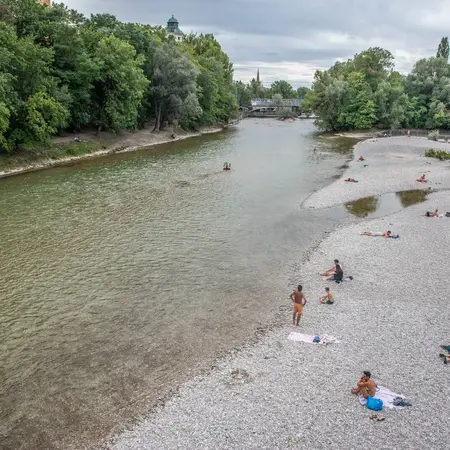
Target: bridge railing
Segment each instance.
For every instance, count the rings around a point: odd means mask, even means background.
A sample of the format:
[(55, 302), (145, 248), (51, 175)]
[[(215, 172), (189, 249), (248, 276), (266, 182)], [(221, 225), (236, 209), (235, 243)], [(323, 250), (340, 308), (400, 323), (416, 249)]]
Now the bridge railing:
[(278, 106), (293, 107), (299, 107), (301, 102), (300, 99), (284, 99), (278, 100), (272, 99), (256, 98), (251, 100), (251, 103), (253, 107), (258, 106), (274, 107)]

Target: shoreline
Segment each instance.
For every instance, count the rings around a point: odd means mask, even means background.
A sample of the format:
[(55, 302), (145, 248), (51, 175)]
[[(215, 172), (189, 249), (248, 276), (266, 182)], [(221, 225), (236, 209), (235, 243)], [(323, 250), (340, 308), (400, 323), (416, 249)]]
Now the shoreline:
[[(60, 158), (54, 159), (44, 156), (31, 163), (17, 167), (7, 171), (0, 171), (0, 179), (14, 176), (22, 174), (66, 165), (71, 163), (109, 155), (137, 151), (141, 149), (169, 143), (224, 131), (224, 127), (212, 126), (203, 128), (197, 132), (182, 132), (173, 139), (171, 131), (160, 131), (155, 133), (145, 129), (131, 133), (123, 132), (113, 138), (109, 138), (109, 140), (102, 150), (95, 151), (73, 156), (64, 156)], [(78, 134), (82, 138), (82, 142), (94, 142), (99, 143), (101, 138), (96, 139), (91, 136), (87, 135), (87, 141), (83, 140), (85, 136), (82, 132)], [(66, 143), (73, 142), (73, 138), (68, 139), (55, 138), (55, 142)]]
[[(425, 202), (376, 219), (357, 219), (332, 231), (307, 253), (299, 276), (309, 301), (299, 330), (291, 326), (291, 306), (287, 301), (280, 305), (279, 320), (286, 322), (279, 327), (276, 323), (258, 338), (221, 360), (208, 371), (183, 384), (161, 405), (153, 409), (131, 429), (113, 437), (108, 445), (110, 449), (167, 448), (356, 448), (364, 445), (373, 448), (420, 448), (427, 445), (434, 449), (446, 448), (445, 423), (445, 401), (448, 383), (442, 386), (442, 378), (449, 378), (447, 368), (437, 356), (440, 346), (448, 336), (446, 324), (450, 318), (446, 300), (450, 290), (446, 287), (444, 267), (448, 258), (450, 218), (432, 219), (420, 216), (437, 205), (443, 213), (450, 210), (450, 199), (446, 191), (430, 193)], [(424, 147), (412, 139), (400, 145), (395, 138), (385, 138), (380, 142), (372, 143), (369, 168), (374, 170), (364, 187), (347, 195), (344, 180), (354, 167), (360, 149), (367, 150), (367, 140), (356, 145), (350, 167), (337, 181), (311, 195), (304, 203), (309, 207), (322, 208), (344, 203), (329, 202), (330, 191), (337, 190), (339, 200), (369, 192), (373, 194), (391, 192), (399, 185), (411, 186), (410, 175), (424, 166), (417, 164), (418, 154)], [(405, 396), (414, 406), (401, 411), (383, 411), (387, 422), (377, 425), (368, 420), (369, 413), (349, 392), (362, 370), (370, 369), (377, 382)], [(345, 271), (355, 277), (353, 281), (330, 286), (337, 298), (334, 306), (319, 305), (317, 299), (327, 284), (316, 273), (329, 266), (334, 257), (343, 261)], [(318, 346), (287, 341), (287, 335), (292, 331), (313, 334), (330, 333), (342, 342), (328, 346)], [(450, 184), (448, 165), (428, 158), (427, 168), (441, 177), (444, 183), (432, 187), (444, 188)], [(367, 229), (384, 231), (388, 227), (402, 236), (397, 240), (359, 236), (359, 231)], [(401, 153), (414, 167), (410, 170), (396, 161)], [(425, 435), (421, 426), (425, 423), (432, 426), (434, 433)], [(416, 297), (419, 292), (425, 293), (426, 300)], [(435, 147), (428, 140), (426, 147)], [(301, 423), (293, 419), (301, 416)]]

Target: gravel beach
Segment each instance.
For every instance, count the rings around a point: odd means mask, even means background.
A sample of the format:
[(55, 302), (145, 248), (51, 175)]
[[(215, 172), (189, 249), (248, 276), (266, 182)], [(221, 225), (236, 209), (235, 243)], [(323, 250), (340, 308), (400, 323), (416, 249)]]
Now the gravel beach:
[[(419, 449), (448, 449), (449, 390), (450, 366), (444, 364), (438, 356), (441, 344), (450, 344), (449, 327), (450, 320), (448, 271), (450, 228), (450, 218), (429, 218), (421, 216), (425, 210), (438, 208), (444, 213), (450, 210), (450, 194), (443, 191), (430, 194), (425, 202), (382, 218), (357, 221), (330, 234), (316, 249), (305, 264), (298, 266), (298, 281), (303, 284), (308, 302), (299, 328), (292, 326), (290, 291), (283, 293), (280, 305), (286, 316), (286, 325), (268, 332), (258, 343), (249, 346), (223, 360), (207, 375), (199, 376), (184, 384), (164, 406), (155, 410), (133, 428), (115, 437), (108, 447), (115, 450), (158, 449)], [(311, 197), (304, 205), (308, 207), (325, 207), (366, 196), (419, 187), (414, 180), (428, 170), (427, 177), (442, 184), (434, 187), (450, 187), (448, 163), (426, 159), (421, 156), (426, 148), (446, 148), (445, 144), (438, 144), (418, 138), (388, 138), (358, 143), (355, 159), (362, 153), (370, 166), (363, 169), (354, 160), (341, 179)], [(405, 396), (414, 406), (399, 410), (384, 410), (385, 422), (375, 422), (369, 419), (371, 412), (360, 405), (357, 398), (349, 393), (364, 370), (370, 370), (377, 383)], [(326, 346), (293, 342), (286, 338), (291, 331), (313, 334), (331, 334), (342, 342)], [(353, 275), (354, 279), (338, 284), (324, 281), (317, 273), (331, 267), (333, 258), (341, 259), (346, 275)], [(389, 229), (399, 234), (401, 239), (359, 236), (363, 230), (383, 231)], [(330, 286), (336, 300), (334, 305), (320, 305), (319, 300), (326, 286)], [(348, 185), (341, 180), (349, 176), (361, 179), (360, 183)], [(249, 299), (256, 309), (258, 299)]]
[[(450, 151), (450, 144), (431, 141), (425, 138), (413, 137), (392, 137), (394, 138), (369, 139), (358, 143), (354, 150), (354, 158), (341, 178), (309, 197), (303, 204), (303, 208), (325, 208), (366, 197), (387, 193), (415, 189), (426, 189), (430, 187), (434, 189), (450, 188), (449, 162), (423, 157), (426, 149), (436, 149)], [(420, 183), (416, 181), (423, 174), (432, 182), (426, 183)], [(355, 178), (359, 183), (343, 182), (346, 178)], [(366, 161), (358, 162), (358, 156), (363, 156)]]

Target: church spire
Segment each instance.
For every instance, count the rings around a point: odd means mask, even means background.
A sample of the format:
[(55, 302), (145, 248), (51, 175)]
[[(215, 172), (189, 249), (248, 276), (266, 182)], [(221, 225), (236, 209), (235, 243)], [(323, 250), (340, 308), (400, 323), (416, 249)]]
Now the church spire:
[(259, 84), (260, 80), (259, 67), (257, 70), (257, 78), (256, 80)]

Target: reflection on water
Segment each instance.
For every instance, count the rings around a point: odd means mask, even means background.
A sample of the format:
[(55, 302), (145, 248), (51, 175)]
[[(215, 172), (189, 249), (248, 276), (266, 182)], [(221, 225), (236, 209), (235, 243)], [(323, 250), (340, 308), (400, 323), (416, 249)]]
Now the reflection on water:
[[(304, 211), (298, 206), (312, 191), (326, 184), (348, 157), (352, 141), (317, 139), (312, 122), (243, 121), (236, 130), (173, 143), (133, 153), (113, 155), (0, 181), (0, 234), (2, 241), (0, 248), (0, 449), (80, 449), (108, 434), (113, 427), (134, 416), (187, 376), (233, 346), (241, 344), (252, 331), (275, 315), (292, 279), (298, 285), (298, 271), (292, 267), (321, 233), (332, 228), (345, 211)], [(229, 174), (222, 171), (223, 161), (233, 162)], [(314, 146), (320, 148), (320, 156), (313, 152)], [(250, 300), (257, 298), (257, 309)]]
[(378, 217), (396, 212), (402, 209), (425, 201), (428, 192), (424, 190), (409, 190), (407, 191), (403, 191), (385, 194), (378, 196), (372, 196), (359, 199), (355, 201), (346, 203), (345, 206), (346, 210), (353, 215), (359, 217)]
[(406, 207), (411, 206), (415, 204), (424, 202), (426, 200), (427, 192), (428, 191), (422, 190), (409, 190), (407, 191), (397, 192), (396, 194), (399, 198), (403, 207)]

